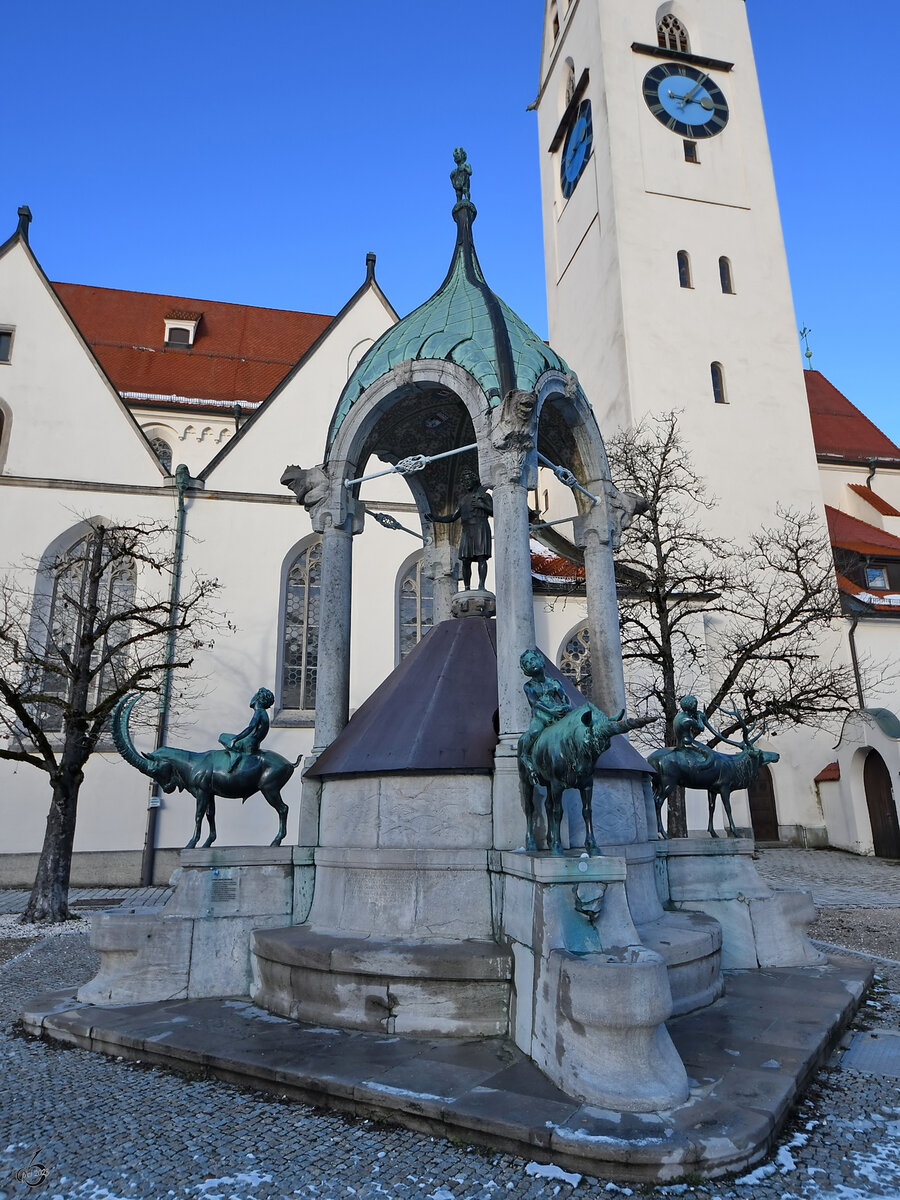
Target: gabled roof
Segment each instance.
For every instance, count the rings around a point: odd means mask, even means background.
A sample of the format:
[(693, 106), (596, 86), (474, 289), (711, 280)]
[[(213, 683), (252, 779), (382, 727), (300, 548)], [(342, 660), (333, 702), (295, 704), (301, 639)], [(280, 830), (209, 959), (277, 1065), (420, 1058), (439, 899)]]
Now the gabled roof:
[(900, 539), (885, 531), (826, 505), (825, 509), (832, 546), (854, 551), (861, 554), (885, 557), (900, 557)]
[[(117, 390), (129, 399), (166, 397), (228, 404), (261, 404), (332, 320), (332, 316), (76, 284), (54, 283), (53, 288)], [(164, 346), (165, 320), (175, 313), (201, 314), (194, 345), (183, 349)]]
[(900, 449), (888, 437), (817, 370), (804, 371), (814, 441), (817, 456), (824, 460), (841, 459), (857, 462), (876, 459), (896, 462), (900, 467)]

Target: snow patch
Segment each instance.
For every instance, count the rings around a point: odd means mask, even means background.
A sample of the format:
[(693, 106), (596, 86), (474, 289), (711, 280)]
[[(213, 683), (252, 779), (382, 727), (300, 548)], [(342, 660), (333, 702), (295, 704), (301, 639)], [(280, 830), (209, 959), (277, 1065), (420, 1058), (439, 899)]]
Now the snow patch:
[(559, 1180), (569, 1184), (574, 1188), (578, 1186), (583, 1178), (581, 1174), (566, 1172), (554, 1164), (542, 1164), (532, 1161), (527, 1164), (525, 1168), (526, 1175), (551, 1180)]

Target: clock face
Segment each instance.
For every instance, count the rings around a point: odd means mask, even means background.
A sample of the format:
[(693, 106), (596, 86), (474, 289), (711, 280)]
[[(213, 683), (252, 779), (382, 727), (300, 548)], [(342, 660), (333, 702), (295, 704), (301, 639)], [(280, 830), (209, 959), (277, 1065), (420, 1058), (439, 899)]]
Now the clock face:
[(721, 90), (704, 72), (693, 67), (674, 63), (663, 63), (651, 69), (645, 77), (643, 84), (644, 98), (653, 115), (664, 125), (681, 136), (692, 139), (711, 137), (720, 132), (726, 125), (729, 115), (728, 105)]
[(593, 135), (592, 127), (591, 104), (589, 99), (585, 99), (580, 104), (565, 143), (561, 158), (560, 173), (563, 196), (567, 199), (571, 196), (591, 154)]

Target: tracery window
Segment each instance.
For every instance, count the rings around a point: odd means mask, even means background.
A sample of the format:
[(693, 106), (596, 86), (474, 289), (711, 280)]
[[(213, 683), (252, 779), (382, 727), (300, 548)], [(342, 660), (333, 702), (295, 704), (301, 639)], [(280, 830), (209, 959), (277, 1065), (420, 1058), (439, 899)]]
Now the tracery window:
[(433, 580), (423, 573), (423, 558), (419, 554), (413, 561), (404, 565), (398, 577), (397, 595), (398, 643), (398, 660), (402, 660), (418, 643), (433, 624)]
[(667, 14), (660, 21), (657, 28), (659, 46), (671, 51), (689, 52), (689, 35), (684, 25), (673, 14)]
[(731, 264), (728, 258), (723, 256), (719, 258), (719, 268), (721, 287), (722, 292), (726, 294), (734, 294), (734, 288)]
[(154, 437), (150, 442), (151, 447), (167, 473), (171, 474), (173, 455), (172, 449), (168, 443), (161, 437)]
[(302, 547), (289, 566), (286, 579), (283, 611), (281, 708), (311, 710), (315, 708), (318, 649), (320, 619), (322, 539), (316, 539)]
[(690, 257), (687, 251), (681, 249), (677, 255), (677, 259), (678, 275), (680, 287), (689, 289), (693, 287), (692, 280)]
[(727, 397), (725, 387), (724, 370), (722, 364), (714, 361), (710, 366), (712, 387), (715, 404), (723, 404), (727, 403)]
[(559, 658), (559, 670), (573, 682), (586, 698), (592, 699), (592, 677), (589, 630), (586, 622), (573, 632), (564, 645)]
[[(38, 584), (44, 598), (36, 604), (33, 633), (43, 665), (41, 692), (48, 697), (58, 697), (61, 703), (69, 702), (73, 686), (71, 664), (82, 643), (88, 601), (93, 588), (92, 571), (99, 566), (95, 628), (110, 620), (110, 633), (95, 645), (91, 661), (92, 677), (86, 702), (87, 710), (116, 688), (121, 670), (127, 669), (127, 651), (118, 649), (128, 638), (129, 628), (127, 618), (111, 619), (116, 614), (127, 614), (135, 599), (136, 569), (133, 559), (124, 557), (120, 550), (101, 548), (99, 560), (95, 554), (97, 534), (92, 531), (55, 556), (42, 570), (43, 578)], [(42, 727), (49, 732), (61, 730), (63, 722), (63, 708), (49, 700), (37, 715)], [(115, 536), (114, 531), (105, 531), (106, 544)]]

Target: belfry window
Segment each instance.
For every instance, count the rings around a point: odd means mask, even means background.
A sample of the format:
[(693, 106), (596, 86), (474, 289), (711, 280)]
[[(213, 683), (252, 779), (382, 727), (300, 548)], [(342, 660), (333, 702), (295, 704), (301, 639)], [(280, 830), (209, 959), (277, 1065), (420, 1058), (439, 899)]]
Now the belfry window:
[(657, 27), (658, 45), (662, 48), (672, 51), (689, 52), (689, 40), (686, 28), (673, 14), (667, 14), (660, 21)]
[(714, 361), (710, 366), (712, 389), (715, 403), (719, 404), (723, 404), (727, 403), (727, 399), (725, 387), (724, 370), (722, 364)]
[(397, 584), (398, 660), (402, 660), (418, 643), (433, 624), (433, 580), (423, 573), (423, 559), (420, 553), (413, 561), (406, 564), (401, 568)]
[(573, 632), (564, 644), (559, 657), (559, 669), (582, 693), (588, 700), (592, 699), (592, 677), (589, 630), (586, 622)]
[(734, 288), (732, 270), (730, 260), (726, 257), (719, 257), (719, 271), (720, 275), (721, 289), (724, 294), (734, 294)]
[(321, 539), (316, 539), (302, 547), (291, 562), (287, 574), (283, 605), (281, 707), (288, 709), (313, 710), (315, 706), (321, 593), (321, 567), (322, 545)]
[(687, 251), (681, 249), (677, 255), (678, 278), (680, 287), (689, 289), (693, 287), (692, 280), (690, 257)]

